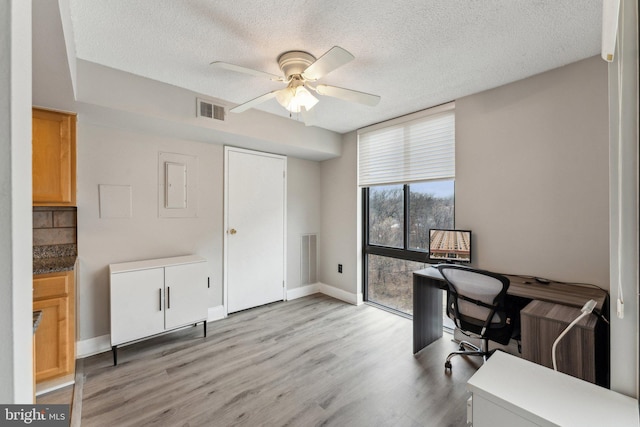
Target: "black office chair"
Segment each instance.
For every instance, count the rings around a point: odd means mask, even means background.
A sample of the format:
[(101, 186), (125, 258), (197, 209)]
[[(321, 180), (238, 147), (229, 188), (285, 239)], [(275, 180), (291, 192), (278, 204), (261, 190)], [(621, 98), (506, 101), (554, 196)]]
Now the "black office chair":
[(456, 355), (482, 356), (484, 361), (493, 353), (487, 350), (489, 339), (504, 345), (509, 344), (513, 331), (513, 323), (505, 302), (507, 290), (510, 283), (507, 277), (491, 272), (451, 264), (437, 266), (448, 285), (447, 294), (447, 314), (455, 323), (463, 334), (481, 339), (481, 348), (466, 341), (461, 341), (459, 351), (451, 352), (445, 361), (445, 369), (451, 370), (451, 358)]

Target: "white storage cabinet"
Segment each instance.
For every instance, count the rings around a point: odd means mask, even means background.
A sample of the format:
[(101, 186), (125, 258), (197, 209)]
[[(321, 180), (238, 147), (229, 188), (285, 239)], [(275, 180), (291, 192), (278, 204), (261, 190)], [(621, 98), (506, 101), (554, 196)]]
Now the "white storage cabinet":
[(114, 365), (117, 365), (117, 347), (122, 344), (142, 339), (188, 325), (202, 322), (205, 336), (206, 332), (208, 282), (205, 268), (207, 260), (197, 255), (186, 256), (122, 263), (110, 265), (111, 344), (113, 353)]
[(474, 427), (557, 427), (615, 426), (636, 427), (640, 426), (637, 400), (613, 391), (503, 352), (498, 350), (468, 381), (467, 388), (472, 393), (471, 418), (468, 411), (468, 419)]

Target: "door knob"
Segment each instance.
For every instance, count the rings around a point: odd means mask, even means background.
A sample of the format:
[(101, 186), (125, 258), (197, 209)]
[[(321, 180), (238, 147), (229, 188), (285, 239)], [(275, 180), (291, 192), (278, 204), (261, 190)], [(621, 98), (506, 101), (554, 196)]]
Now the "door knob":
[(229, 234), (233, 235), (237, 233), (237, 231), (236, 230), (232, 228), (232, 229), (229, 230)]

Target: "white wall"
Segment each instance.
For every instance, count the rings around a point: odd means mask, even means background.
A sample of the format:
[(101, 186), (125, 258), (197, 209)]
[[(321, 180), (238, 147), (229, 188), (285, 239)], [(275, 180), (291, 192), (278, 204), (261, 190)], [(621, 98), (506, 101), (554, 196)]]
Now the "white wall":
[[(319, 277), (321, 282), (355, 295), (361, 301), (362, 295), (359, 265), (361, 255), (360, 230), (360, 193), (357, 187), (357, 149), (355, 132), (343, 135), (342, 157), (321, 162), (322, 195), (321, 200), (323, 237), (320, 244), (321, 259)], [(343, 264), (343, 272), (338, 274), (338, 264)]]
[(320, 166), (319, 162), (297, 159), (290, 156), (287, 160), (287, 258), (287, 290), (301, 287), (300, 269), (301, 235), (318, 233), (318, 249), (322, 238), (320, 217), (321, 213), (321, 206), (320, 199), (321, 195)]
[[(639, 396), (638, 387), (638, 246), (638, 14), (638, 4), (636, 0), (624, 0), (621, 4), (621, 22), (619, 28), (618, 39), (622, 41), (623, 49), (616, 52), (615, 60), (609, 66), (610, 157), (610, 186), (611, 202), (610, 206), (611, 228), (610, 238), (611, 294), (611, 388), (619, 392), (635, 397)], [(616, 314), (618, 297), (624, 300), (624, 316), (620, 319)], [(623, 118), (619, 128), (618, 118)], [(621, 80), (623, 89), (618, 89)], [(622, 294), (618, 289), (618, 284), (622, 289)]]
[(498, 272), (538, 276), (564, 281), (587, 282), (609, 289), (608, 235), (609, 231), (607, 71), (606, 63), (597, 56), (573, 64), (494, 89), (456, 100), (456, 227), (473, 230), (474, 265)]
[[(73, 71), (75, 71), (68, 59), (75, 61), (75, 56), (69, 57), (69, 53), (75, 55), (75, 52), (67, 50), (63, 34), (64, 34), (61, 12), (68, 11), (68, 0), (57, 1), (45, 0), (32, 0), (33, 6), (32, 10), (33, 38), (32, 48), (33, 54), (33, 105), (68, 111), (75, 111), (74, 107), (75, 103), (72, 82)], [(62, 3), (67, 3), (66, 10)]]
[[(211, 277), (208, 305), (214, 307), (222, 304), (222, 207), (223, 151), (222, 146), (127, 131), (87, 123), (83, 115), (78, 115), (78, 145), (78, 246), (79, 256), (78, 311), (79, 341), (109, 334), (109, 287), (108, 264), (128, 261), (193, 254), (198, 254), (207, 259), (207, 274)], [(197, 218), (158, 218), (158, 156), (160, 151), (196, 156), (198, 160), (197, 175), (198, 198)], [(100, 219), (99, 214), (99, 195), (98, 188), (100, 184), (132, 185), (132, 218)]]
[(32, 289), (31, 152), (31, 2), (20, 0), (0, 1), (0, 91), (2, 95), (0, 105), (0, 331), (0, 403), (31, 404), (33, 397), (32, 350)]

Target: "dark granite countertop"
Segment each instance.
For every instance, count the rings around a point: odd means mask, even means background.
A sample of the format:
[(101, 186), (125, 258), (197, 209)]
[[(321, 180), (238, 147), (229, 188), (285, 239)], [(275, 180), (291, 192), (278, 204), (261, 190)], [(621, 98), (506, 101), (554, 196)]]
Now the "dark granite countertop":
[(33, 311), (33, 333), (35, 334), (36, 331), (41, 321), (42, 317), (42, 311), (38, 310), (37, 311)]
[(34, 246), (33, 251), (33, 274), (42, 274), (67, 271), (73, 270), (77, 257), (77, 251), (75, 243), (64, 245)]
[(73, 270), (76, 262), (77, 256), (65, 256), (61, 257), (39, 258), (33, 260), (33, 274), (42, 274), (67, 271)]

